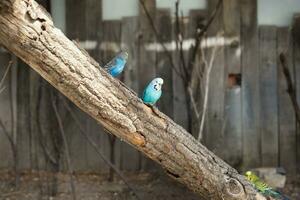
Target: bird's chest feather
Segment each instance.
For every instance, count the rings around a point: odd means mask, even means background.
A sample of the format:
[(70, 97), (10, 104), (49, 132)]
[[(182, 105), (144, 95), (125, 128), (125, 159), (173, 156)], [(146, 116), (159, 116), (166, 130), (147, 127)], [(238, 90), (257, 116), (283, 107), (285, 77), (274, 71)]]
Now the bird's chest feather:
[(161, 91), (157, 91), (157, 90), (151, 88), (151, 89), (146, 90), (144, 97), (144, 101), (145, 100), (149, 102), (153, 102), (157, 101), (160, 97), (162, 92)]

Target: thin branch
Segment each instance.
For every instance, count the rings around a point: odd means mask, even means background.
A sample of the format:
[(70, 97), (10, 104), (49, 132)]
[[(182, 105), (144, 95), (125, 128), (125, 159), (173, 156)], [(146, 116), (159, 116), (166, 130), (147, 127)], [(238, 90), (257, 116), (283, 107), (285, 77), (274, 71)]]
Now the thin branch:
[(139, 0), (140, 3), (144, 11), (152, 29), (156, 38), (161, 46), (163, 47), (165, 55), (166, 55), (169, 60), (170, 63), (172, 68), (178, 76), (182, 78), (184, 81), (184, 79), (183, 75), (179, 72), (174, 63), (173, 60), (171, 53), (168, 50), (159, 34), (157, 30), (153, 20), (145, 4), (144, 0)]
[(181, 64), (181, 68), (185, 78), (184, 79), (185, 84), (187, 85), (188, 80), (189, 80), (187, 68), (185, 62), (185, 60), (183, 50), (183, 35), (180, 24), (179, 13), (179, 0), (177, 0), (175, 3), (175, 21), (176, 39), (176, 51), (179, 52), (179, 63)]
[(0, 120), (0, 126), (4, 134), (7, 138), (12, 148), (13, 147), (15, 146), (13, 139), (7, 130), (1, 118)]
[(300, 109), (299, 105), (297, 101), (296, 90), (294, 84), (293, 84), (291, 76), (286, 59), (286, 57), (284, 53), (280, 53), (279, 57), (283, 72), (284, 75), (286, 80), (287, 86), (287, 91), (289, 95), (295, 112), (296, 116), (297, 123), (300, 124)]
[(196, 115), (197, 120), (201, 119), (200, 118), (200, 114), (197, 108), (196, 102), (194, 98), (192, 89), (189, 85), (188, 87), (188, 90), (192, 105), (192, 107)]
[(217, 46), (213, 48), (209, 63), (207, 68), (206, 75), (205, 87), (204, 96), (203, 109), (200, 126), (199, 129), (198, 137), (198, 141), (201, 141), (203, 134), (204, 124), (206, 115), (208, 100), (209, 89), (210, 79), (210, 75), (213, 65), (217, 49)]
[(205, 34), (212, 23), (216, 17), (217, 15), (218, 10), (220, 9), (223, 2), (223, 0), (219, 0), (216, 6), (210, 16), (207, 23), (206, 23), (204, 27), (200, 28), (200, 24), (197, 24), (196, 32), (195, 37), (195, 46), (193, 50), (189, 65), (189, 66), (191, 69), (195, 61), (197, 53), (197, 51), (201, 43), (202, 38)]
[(72, 196), (73, 200), (76, 200), (76, 195), (74, 179), (74, 171), (71, 162), (69, 148), (67, 141), (66, 136), (63, 125), (62, 120), (59, 113), (56, 105), (56, 101), (52, 95), (52, 106), (54, 110), (56, 118), (57, 118), (58, 123), (60, 131), (63, 141), (65, 149), (66, 161), (67, 161), (68, 169), (70, 177), (70, 181), (72, 193)]
[(0, 95), (6, 88), (6, 86), (5, 86), (0, 89)]
[(10, 60), (7, 66), (4, 74), (0, 82), (0, 93), (2, 93), (4, 91), (5, 87), (2, 87), (9, 71), (13, 63), (12, 59), (11, 62)]
[(71, 108), (69, 104), (64, 100), (66, 99), (61, 98), (63, 104), (70, 114), (78, 128), (81, 134), (88, 142), (94, 149), (95, 151), (104, 162), (112, 169), (116, 172), (116, 173), (122, 180), (132, 192), (138, 200), (140, 200), (143, 198), (140, 198), (135, 190), (131, 185), (126, 179), (124, 175), (122, 173), (115, 165), (111, 163), (101, 151), (98, 146), (88, 134), (86, 133), (81, 125), (79, 120), (74, 112)]

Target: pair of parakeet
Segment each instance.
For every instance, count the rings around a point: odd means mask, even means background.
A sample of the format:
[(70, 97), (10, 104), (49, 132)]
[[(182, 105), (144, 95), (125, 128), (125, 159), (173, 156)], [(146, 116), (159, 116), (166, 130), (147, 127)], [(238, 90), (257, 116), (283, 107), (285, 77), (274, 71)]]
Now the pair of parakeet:
[(261, 181), (257, 175), (253, 172), (251, 171), (247, 171), (245, 174), (246, 178), (250, 181), (259, 192), (265, 196), (268, 196), (276, 199), (285, 200), (289, 200), (288, 198), (276, 191), (270, 187), (265, 183)]
[[(152, 106), (153, 105), (158, 101), (162, 94), (162, 90), (163, 80), (162, 78), (155, 78), (148, 84), (143, 93), (142, 98), (142, 99), (144, 103)], [(111, 61), (107, 63), (104, 67), (109, 74), (114, 77), (116, 77), (120, 74), (121, 74), (124, 69), (126, 63), (128, 58), (128, 53), (123, 51), (122, 51), (116, 55)]]

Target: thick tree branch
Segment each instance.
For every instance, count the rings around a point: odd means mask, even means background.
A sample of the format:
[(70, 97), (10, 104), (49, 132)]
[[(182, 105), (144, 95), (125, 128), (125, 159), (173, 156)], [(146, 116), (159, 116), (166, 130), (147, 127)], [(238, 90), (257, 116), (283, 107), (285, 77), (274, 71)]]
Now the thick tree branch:
[(259, 199), (260, 197), (250, 183), (236, 171), (195, 140), (192, 136), (166, 116), (155, 109), (144, 105), (138, 97), (118, 81), (110, 76), (103, 70), (85, 53), (78, 49), (74, 43), (65, 37), (61, 31), (54, 27), (53, 23), (44, 10), (40, 8), (34, 0), (15, 0), (13, 7), (0, 13), (0, 43), (23, 60), (80, 108), (100, 123), (113, 134), (130, 144), (161, 165), (171, 177), (180, 182), (199, 194), (205, 199)]

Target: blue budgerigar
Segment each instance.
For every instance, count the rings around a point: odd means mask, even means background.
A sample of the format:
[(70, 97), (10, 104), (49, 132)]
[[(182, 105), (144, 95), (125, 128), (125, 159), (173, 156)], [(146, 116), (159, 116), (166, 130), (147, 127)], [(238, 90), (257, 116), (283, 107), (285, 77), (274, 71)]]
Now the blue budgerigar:
[(124, 69), (126, 63), (128, 58), (128, 53), (124, 51), (122, 51), (118, 53), (111, 61), (107, 63), (104, 67), (111, 76), (116, 77), (120, 74), (121, 74)]
[(153, 105), (158, 101), (162, 94), (162, 90), (163, 80), (162, 78), (155, 78), (150, 82), (146, 88), (143, 93), (142, 99), (144, 103), (149, 105)]

